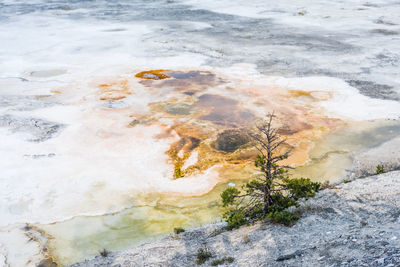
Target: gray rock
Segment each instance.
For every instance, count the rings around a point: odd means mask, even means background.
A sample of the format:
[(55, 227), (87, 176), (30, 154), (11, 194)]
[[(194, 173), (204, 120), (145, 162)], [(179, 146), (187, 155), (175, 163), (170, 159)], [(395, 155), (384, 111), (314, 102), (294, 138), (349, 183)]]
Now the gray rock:
[(283, 261), (295, 258), (299, 256), (302, 256), (305, 252), (305, 250), (297, 250), (293, 253), (280, 256), (275, 260), (278, 261)]
[(21, 132), (27, 134), (28, 138), (28, 141), (37, 142), (42, 142), (47, 140), (53, 137), (57, 134), (64, 128), (64, 125), (36, 118), (31, 118), (19, 117), (7, 114), (0, 116), (0, 127), (4, 127), (8, 128), (11, 132)]

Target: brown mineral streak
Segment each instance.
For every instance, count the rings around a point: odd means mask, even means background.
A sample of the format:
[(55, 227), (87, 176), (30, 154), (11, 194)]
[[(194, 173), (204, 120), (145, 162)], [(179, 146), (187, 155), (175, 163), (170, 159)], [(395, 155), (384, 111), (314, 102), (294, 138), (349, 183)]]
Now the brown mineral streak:
[[(43, 258), (41, 262), (40, 261), (39, 266), (48, 266), (55, 267), (60, 266), (59, 264), (54, 257), (48, 242), (49, 240), (54, 239), (54, 237), (38, 227), (33, 225), (26, 225), (24, 235), (30, 240), (31, 240), (35, 241), (37, 245), (40, 249), (40, 253), (42, 254)], [(33, 230), (37, 232), (43, 237), (47, 238), (46, 243), (42, 244), (41, 240), (31, 233), (30, 234), (30, 230)]]

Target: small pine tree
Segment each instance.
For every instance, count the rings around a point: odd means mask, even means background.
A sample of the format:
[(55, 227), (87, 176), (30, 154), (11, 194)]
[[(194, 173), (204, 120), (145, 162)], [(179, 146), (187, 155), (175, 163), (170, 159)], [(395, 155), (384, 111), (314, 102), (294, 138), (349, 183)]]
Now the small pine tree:
[(292, 225), (300, 216), (284, 210), (291, 206), (298, 206), (298, 199), (313, 197), (320, 188), (320, 183), (312, 182), (306, 178), (290, 178), (288, 175), (289, 166), (284, 166), (277, 164), (281, 161), (289, 157), (290, 149), (280, 155), (279, 152), (286, 140), (281, 138), (277, 129), (272, 128), (273, 114), (269, 114), (266, 119), (260, 124), (256, 126), (256, 131), (249, 134), (256, 143), (256, 147), (259, 152), (255, 161), (255, 165), (260, 171), (260, 176), (248, 182), (242, 186), (242, 191), (234, 187), (229, 187), (221, 193), (223, 207), (227, 208), (223, 216), (228, 223), (228, 229), (237, 228), (242, 225), (253, 221), (268, 218), (275, 222), (287, 225)]

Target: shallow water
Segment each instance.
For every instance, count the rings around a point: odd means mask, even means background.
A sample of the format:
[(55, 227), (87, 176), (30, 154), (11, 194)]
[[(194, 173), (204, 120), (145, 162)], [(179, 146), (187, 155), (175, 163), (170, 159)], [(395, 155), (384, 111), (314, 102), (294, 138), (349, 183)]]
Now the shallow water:
[(217, 95), (208, 94), (204, 94), (199, 96), (196, 105), (199, 108), (207, 108), (211, 110), (208, 114), (201, 116), (200, 119), (203, 120), (210, 121), (216, 124), (223, 125), (231, 127), (242, 127), (254, 123), (255, 119), (256, 119), (254, 115), (250, 110), (246, 109), (240, 107), (238, 101)]
[(357, 153), (377, 146), (400, 135), (400, 123), (397, 121), (384, 120), (386, 121), (375, 121), (352, 123), (332, 133), (325, 136), (316, 142), (313, 149), (310, 152), (310, 159), (308, 163), (296, 169), (293, 173), (293, 175), (307, 177), (320, 182), (329, 181), (332, 183), (339, 182), (346, 178), (346, 169), (352, 165), (352, 156)]
[(118, 213), (103, 216), (83, 217), (79, 217), (52, 225), (45, 225), (40, 227), (56, 239), (50, 244), (49, 248), (55, 251), (51, 253), (56, 257), (58, 261), (68, 264), (90, 257), (96, 256), (104, 248), (111, 250), (117, 250), (131, 247), (136, 244), (156, 238), (160, 236), (171, 234), (175, 227), (180, 227), (189, 228), (212, 222), (217, 222), (221, 212), (220, 208), (217, 202), (220, 192), (226, 187), (226, 183), (215, 187), (213, 191), (203, 196), (186, 198), (178, 197), (152, 195), (147, 197), (152, 199), (148, 205), (144, 205), (140, 207), (130, 208)]

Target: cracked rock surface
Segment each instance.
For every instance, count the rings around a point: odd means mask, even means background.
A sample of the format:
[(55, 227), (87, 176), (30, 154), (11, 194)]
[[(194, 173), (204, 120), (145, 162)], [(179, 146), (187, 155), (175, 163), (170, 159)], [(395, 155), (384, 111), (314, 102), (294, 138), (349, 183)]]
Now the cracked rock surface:
[(55, 136), (64, 126), (64, 125), (52, 122), (46, 121), (42, 119), (37, 118), (33, 118), (19, 117), (7, 114), (0, 116), (0, 127), (4, 127), (8, 128), (11, 132), (20, 132), (24, 133), (28, 136), (27, 140), (34, 142), (42, 142), (47, 140)]

